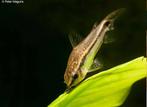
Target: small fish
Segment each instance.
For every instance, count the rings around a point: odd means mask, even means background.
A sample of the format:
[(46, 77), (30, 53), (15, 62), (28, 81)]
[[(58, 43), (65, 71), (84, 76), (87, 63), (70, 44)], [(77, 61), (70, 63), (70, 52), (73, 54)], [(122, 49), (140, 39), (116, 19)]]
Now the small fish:
[[(69, 89), (79, 84), (85, 77), (88, 72), (95, 71), (101, 68), (99, 65), (100, 64), (95, 64), (95, 57), (103, 42), (104, 42), (104, 38), (107, 31), (109, 31), (113, 29), (113, 24), (115, 20), (124, 10), (124, 8), (121, 8), (111, 13), (102, 20), (98, 25), (96, 23), (94, 26), (92, 30), (84, 40), (83, 40), (75, 46), (74, 47), (69, 57), (66, 70), (64, 75), (64, 79), (67, 86), (67, 89)], [(93, 65), (94, 63), (94, 68), (92, 67)]]

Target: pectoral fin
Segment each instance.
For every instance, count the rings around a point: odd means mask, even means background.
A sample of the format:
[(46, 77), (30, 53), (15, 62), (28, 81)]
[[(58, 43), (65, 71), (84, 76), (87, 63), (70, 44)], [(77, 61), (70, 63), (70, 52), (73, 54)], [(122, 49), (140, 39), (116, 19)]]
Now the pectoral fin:
[(100, 64), (100, 62), (97, 57), (93, 62), (93, 63), (91, 67), (88, 71), (89, 72), (97, 71), (98, 70), (102, 68), (103, 66), (101, 62)]

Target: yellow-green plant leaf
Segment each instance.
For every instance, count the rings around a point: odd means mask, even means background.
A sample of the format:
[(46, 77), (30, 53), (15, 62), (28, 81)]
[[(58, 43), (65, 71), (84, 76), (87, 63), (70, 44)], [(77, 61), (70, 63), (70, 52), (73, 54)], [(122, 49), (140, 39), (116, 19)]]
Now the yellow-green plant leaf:
[(139, 57), (129, 62), (120, 65), (105, 71), (101, 72), (90, 77), (84, 81), (74, 89), (71, 92), (67, 93), (65, 92), (61, 95), (47, 107), (116, 107), (121, 105), (127, 97), (132, 85), (137, 81), (146, 77), (147, 75), (147, 59), (143, 57)]

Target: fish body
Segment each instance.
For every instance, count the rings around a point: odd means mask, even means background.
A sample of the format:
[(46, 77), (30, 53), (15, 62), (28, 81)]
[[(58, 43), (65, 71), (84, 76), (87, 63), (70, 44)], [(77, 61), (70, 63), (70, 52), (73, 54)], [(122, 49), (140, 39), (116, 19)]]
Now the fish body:
[(119, 9), (111, 13), (102, 20), (99, 24), (95, 24), (92, 30), (85, 39), (81, 41), (78, 45), (74, 47), (69, 57), (66, 70), (64, 76), (65, 83), (66, 83), (68, 88), (70, 88), (77, 85), (78, 84), (83, 80), (88, 72), (89, 72), (92, 65), (94, 61), (94, 59), (103, 42), (104, 42), (104, 38), (107, 31), (112, 30), (113, 26), (113, 24), (115, 20), (118, 16), (124, 9)]

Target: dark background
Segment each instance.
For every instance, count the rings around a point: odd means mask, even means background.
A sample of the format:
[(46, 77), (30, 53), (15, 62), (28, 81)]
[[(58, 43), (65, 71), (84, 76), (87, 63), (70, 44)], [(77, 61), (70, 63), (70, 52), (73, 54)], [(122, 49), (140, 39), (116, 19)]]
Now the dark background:
[[(99, 53), (99, 55), (104, 65), (104, 69), (107, 69), (117, 65), (128, 61), (140, 56), (145, 56), (145, 28), (147, 23), (145, 20), (145, 1), (141, 0), (41, 0), (25, 0), (23, 4), (13, 4), (1, 3), (0, 10), (0, 107), (46, 107), (50, 103), (62, 93), (63, 93), (66, 87), (63, 81), (64, 70), (65, 70), (68, 57), (72, 49), (71, 45), (68, 39), (68, 33), (72, 30), (76, 31), (81, 35), (86, 36), (90, 31), (93, 25), (96, 21), (99, 22), (108, 14), (113, 11), (124, 6), (128, 11), (115, 23), (115, 30), (109, 33), (111, 34), (115, 40), (113, 43), (103, 45)], [(129, 96), (125, 102), (122, 106), (125, 107), (145, 107), (145, 79), (136, 83), (133, 87)]]

